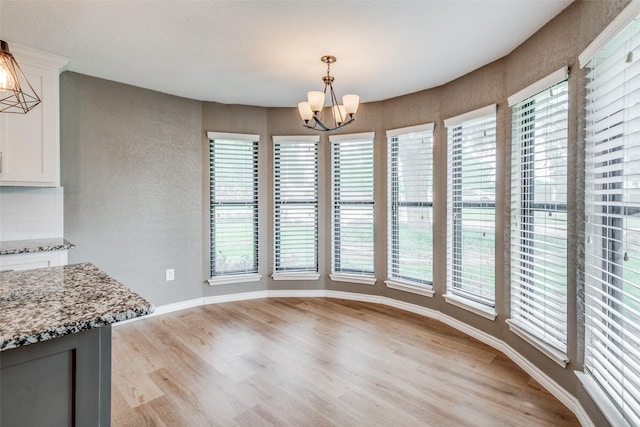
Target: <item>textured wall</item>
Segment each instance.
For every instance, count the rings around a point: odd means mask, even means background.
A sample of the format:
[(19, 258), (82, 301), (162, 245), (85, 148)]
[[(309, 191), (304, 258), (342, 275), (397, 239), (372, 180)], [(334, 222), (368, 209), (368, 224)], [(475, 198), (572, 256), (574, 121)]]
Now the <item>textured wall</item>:
[[(356, 122), (344, 133), (375, 132), (375, 265), (377, 281), (375, 287), (330, 281), (330, 151), (327, 135), (321, 135), (319, 155), (320, 259), (321, 280), (305, 282), (276, 282), (270, 278), (273, 262), (272, 135), (300, 135), (312, 133), (301, 127), (295, 108), (267, 108), (194, 102), (71, 73), (62, 75), (62, 163), (65, 192), (65, 235), (79, 246), (70, 253), (71, 261), (91, 260), (158, 305), (205, 296), (268, 289), (329, 289), (383, 295), (438, 310), (506, 342), (578, 398), (597, 426), (608, 424), (572, 373), (582, 368), (581, 351), (580, 257), (583, 196), (580, 183), (584, 175), (583, 134), (584, 74), (577, 66), (577, 56), (623, 8), (629, 0), (577, 1), (509, 55), (443, 86), (392, 99), (362, 105)], [(504, 321), (509, 317), (509, 261), (510, 192), (509, 184), (511, 120), (507, 97), (565, 65), (572, 69), (570, 80), (569, 218), (573, 218), (569, 233), (569, 265), (573, 265), (569, 277), (569, 365), (565, 370), (510, 332)], [(446, 289), (446, 170), (447, 142), (443, 119), (494, 103), (498, 104), (498, 143), (496, 267), (498, 272), (496, 307), (498, 318), (493, 322), (446, 303), (442, 297)], [(434, 298), (429, 298), (385, 288), (387, 243), (386, 210), (386, 130), (430, 122), (435, 123), (434, 172)], [(208, 145), (206, 131), (259, 134), (260, 260), (261, 282), (211, 287), (203, 283), (208, 274)], [(164, 268), (176, 267), (176, 282), (164, 282)]]
[[(78, 247), (68, 253), (70, 263), (89, 260), (158, 306), (202, 296), (202, 198), (201, 103), (66, 71), (61, 77), (61, 158), (62, 184), (65, 188), (65, 236)], [(175, 268), (175, 281), (165, 282), (166, 268)]]

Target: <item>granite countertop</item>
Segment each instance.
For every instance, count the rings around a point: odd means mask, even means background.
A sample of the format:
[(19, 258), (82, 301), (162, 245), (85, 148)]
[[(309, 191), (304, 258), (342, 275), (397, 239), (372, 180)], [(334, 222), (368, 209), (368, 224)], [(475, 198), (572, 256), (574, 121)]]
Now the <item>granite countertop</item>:
[(83, 263), (64, 266), (0, 273), (0, 351), (6, 350), (63, 336), (146, 315), (154, 311), (154, 306), (90, 263)]
[(47, 251), (64, 250), (74, 248), (75, 245), (62, 238), (51, 238), (47, 239), (20, 240), (8, 241), (0, 241), (0, 255), (5, 255), (40, 252)]

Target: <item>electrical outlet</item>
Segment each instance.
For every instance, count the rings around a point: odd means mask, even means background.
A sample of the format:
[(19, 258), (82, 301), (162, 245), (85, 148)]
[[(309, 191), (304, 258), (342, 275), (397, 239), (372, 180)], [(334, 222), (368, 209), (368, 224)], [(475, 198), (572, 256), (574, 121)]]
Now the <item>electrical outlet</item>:
[(175, 277), (174, 272), (175, 274), (174, 269), (167, 269), (166, 272), (166, 281), (173, 281)]

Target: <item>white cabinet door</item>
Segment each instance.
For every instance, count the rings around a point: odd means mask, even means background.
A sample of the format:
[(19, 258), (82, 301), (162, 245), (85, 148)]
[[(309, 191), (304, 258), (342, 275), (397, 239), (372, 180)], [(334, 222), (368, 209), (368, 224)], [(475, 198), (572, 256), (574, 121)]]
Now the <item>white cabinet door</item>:
[(61, 67), (67, 63), (67, 59), (26, 48), (9, 45), (10, 49), (35, 91), (42, 100), (40, 104), (26, 114), (0, 113), (0, 185), (23, 186), (59, 186), (60, 180), (59, 163), (60, 159), (59, 136), (59, 75)]
[(43, 252), (9, 255), (4, 255), (0, 256), (0, 272), (5, 271), (14, 271), (50, 267), (66, 265), (67, 263), (67, 250), (60, 250), (58, 251)]

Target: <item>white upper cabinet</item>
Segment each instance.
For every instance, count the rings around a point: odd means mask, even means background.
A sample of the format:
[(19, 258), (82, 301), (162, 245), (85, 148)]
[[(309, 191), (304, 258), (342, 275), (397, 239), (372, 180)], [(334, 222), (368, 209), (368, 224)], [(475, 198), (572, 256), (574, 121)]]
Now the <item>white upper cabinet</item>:
[(9, 48), (42, 102), (26, 114), (0, 113), (0, 186), (38, 186), (55, 187), (60, 185), (60, 136), (59, 113), (59, 74), (69, 59), (28, 48), (17, 46), (10, 43)]

